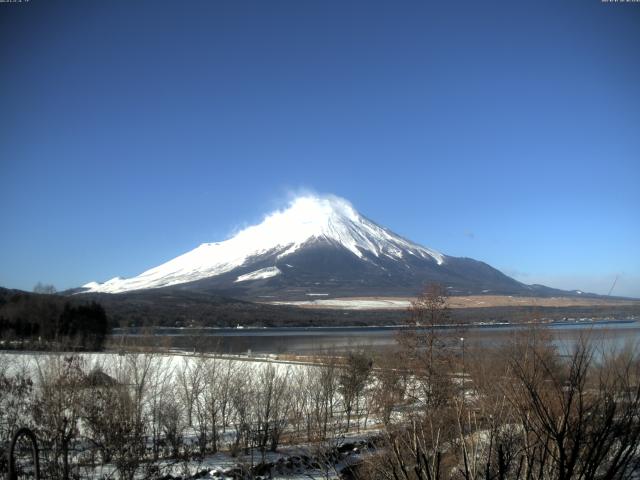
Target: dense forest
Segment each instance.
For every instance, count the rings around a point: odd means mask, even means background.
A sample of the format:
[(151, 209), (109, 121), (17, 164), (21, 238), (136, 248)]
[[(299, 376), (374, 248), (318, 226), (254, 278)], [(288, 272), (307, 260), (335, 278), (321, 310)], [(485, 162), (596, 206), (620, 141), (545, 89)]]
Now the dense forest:
[(110, 328), (104, 308), (96, 301), (71, 303), (67, 297), (51, 294), (30, 293), (3, 289), (0, 293), (0, 341), (3, 348), (55, 349), (60, 348), (68, 348), (88, 350), (100, 350)]

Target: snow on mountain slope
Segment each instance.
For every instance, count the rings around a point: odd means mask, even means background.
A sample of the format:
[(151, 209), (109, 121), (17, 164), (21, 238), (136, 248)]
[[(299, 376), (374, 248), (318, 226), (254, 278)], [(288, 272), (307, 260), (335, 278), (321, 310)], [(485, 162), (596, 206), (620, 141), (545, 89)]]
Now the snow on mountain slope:
[[(260, 224), (248, 227), (226, 241), (204, 244), (159, 266), (146, 271), (135, 277), (126, 279), (117, 277), (101, 284), (93, 282), (84, 285), (85, 291), (94, 292), (116, 293), (140, 289), (156, 288), (190, 282), (223, 274), (242, 266), (248, 266), (258, 257), (274, 253), (280, 259), (295, 252), (311, 241), (326, 241), (346, 249), (356, 256), (364, 260), (364, 251), (376, 257), (385, 256), (399, 261), (408, 255), (432, 260), (441, 266), (447, 258), (439, 252), (420, 246), (400, 237), (360, 215), (348, 201), (334, 196), (302, 196), (291, 202), (288, 208), (270, 214)], [(274, 266), (239, 276), (237, 282), (273, 276), (281, 272)]]
[(263, 279), (270, 278), (277, 275), (281, 273), (280, 269), (277, 267), (269, 267), (261, 269), (242, 275), (238, 276), (234, 283), (236, 283), (251, 280)]

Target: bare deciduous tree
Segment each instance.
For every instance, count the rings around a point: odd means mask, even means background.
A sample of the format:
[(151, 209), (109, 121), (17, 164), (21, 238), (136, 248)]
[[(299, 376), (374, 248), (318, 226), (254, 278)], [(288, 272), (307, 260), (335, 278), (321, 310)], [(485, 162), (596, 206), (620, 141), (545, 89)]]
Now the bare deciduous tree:
[(372, 366), (372, 360), (367, 356), (361, 353), (352, 353), (348, 354), (345, 364), (341, 368), (338, 378), (338, 388), (341, 395), (347, 422), (346, 429), (349, 430), (352, 413), (355, 411), (357, 418), (359, 411), (359, 401), (370, 375)]
[(409, 312), (409, 327), (398, 336), (398, 342), (401, 347), (401, 353), (405, 367), (413, 376), (413, 381), (409, 383), (407, 393), (417, 401), (424, 402), (427, 407), (439, 406), (446, 402), (451, 393), (452, 384), (450, 378), (452, 363), (455, 359), (452, 350), (450, 335), (445, 335), (441, 328), (449, 322), (450, 316), (446, 291), (440, 284), (429, 284), (424, 290), (412, 303)]
[[(385, 426), (389, 426), (393, 409), (403, 403), (406, 389), (406, 375), (400, 370), (399, 365), (394, 366), (388, 364), (378, 368), (375, 372), (375, 379), (370, 394), (373, 405), (373, 409), (375, 413)], [(384, 360), (388, 363), (388, 358)]]
[(46, 463), (48, 472), (51, 477), (67, 480), (71, 477), (73, 466), (70, 462), (71, 449), (78, 436), (81, 415), (82, 395), (85, 384), (84, 362), (77, 356), (68, 356), (50, 355), (43, 361), (39, 361), (37, 366), (38, 388), (33, 407), (34, 417), (37, 421), (36, 431), (39, 439), (48, 447), (44, 450), (49, 457)]
[(58, 291), (57, 290), (54, 285), (50, 284), (44, 284), (41, 282), (39, 282), (34, 286), (33, 291), (34, 293), (45, 294), (54, 294)]

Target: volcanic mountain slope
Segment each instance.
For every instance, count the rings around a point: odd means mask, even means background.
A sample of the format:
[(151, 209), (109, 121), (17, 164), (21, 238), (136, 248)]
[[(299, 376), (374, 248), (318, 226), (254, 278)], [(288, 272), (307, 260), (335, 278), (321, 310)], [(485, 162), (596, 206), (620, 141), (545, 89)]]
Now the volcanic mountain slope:
[(268, 215), (262, 223), (247, 228), (226, 241), (203, 244), (193, 250), (131, 278), (115, 278), (103, 283), (92, 282), (83, 286), (84, 292), (120, 293), (136, 290), (169, 287), (198, 291), (214, 291), (221, 294), (254, 299), (290, 299), (328, 296), (415, 295), (425, 283), (436, 282), (445, 285), (452, 295), (484, 293), (526, 295), (565, 294), (569, 293), (540, 286), (528, 286), (509, 277), (485, 263), (467, 258), (452, 257), (409, 241), (359, 214), (346, 200), (335, 197), (304, 196), (295, 199), (288, 208)]

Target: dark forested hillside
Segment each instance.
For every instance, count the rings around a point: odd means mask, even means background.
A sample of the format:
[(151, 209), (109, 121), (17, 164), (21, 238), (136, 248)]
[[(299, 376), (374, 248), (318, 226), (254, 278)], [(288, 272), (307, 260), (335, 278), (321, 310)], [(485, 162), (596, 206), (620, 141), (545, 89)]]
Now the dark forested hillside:
[[(94, 300), (103, 305), (111, 322), (115, 325), (125, 327), (164, 326), (181, 327), (200, 326), (233, 327), (238, 325), (266, 327), (275, 326), (334, 326), (389, 325), (406, 323), (408, 316), (407, 310), (362, 310), (308, 309), (292, 306), (255, 303), (202, 292), (190, 291), (177, 288), (143, 290), (118, 294), (84, 294), (77, 297)], [(640, 304), (632, 305), (619, 305), (556, 307), (522, 306), (465, 308), (451, 308), (451, 316), (453, 322), (500, 321), (527, 321), (538, 318), (592, 317), (596, 318), (613, 317), (622, 318), (632, 315), (640, 315)]]
[[(183, 327), (234, 327), (238, 325), (263, 327), (282, 326), (348, 326), (405, 324), (409, 315), (406, 310), (358, 310), (308, 309), (292, 306), (255, 303), (203, 292), (197, 292), (171, 288), (147, 290), (118, 294), (44, 295), (0, 288), (0, 341), (8, 342), (25, 341), (55, 342), (98, 349), (105, 334), (113, 327), (145, 327), (160, 326)], [(618, 305), (555, 307), (524, 306), (462, 308), (451, 308), (451, 321), (456, 322), (517, 322), (535, 319), (561, 319), (566, 317), (621, 318), (640, 314), (640, 305)]]
[(0, 339), (4, 348), (18, 348), (28, 346), (32, 348), (47, 348), (56, 347), (90, 349), (100, 349), (109, 330), (107, 315), (103, 307), (98, 302), (85, 300), (72, 302), (68, 297), (49, 294), (40, 294), (0, 288)]

